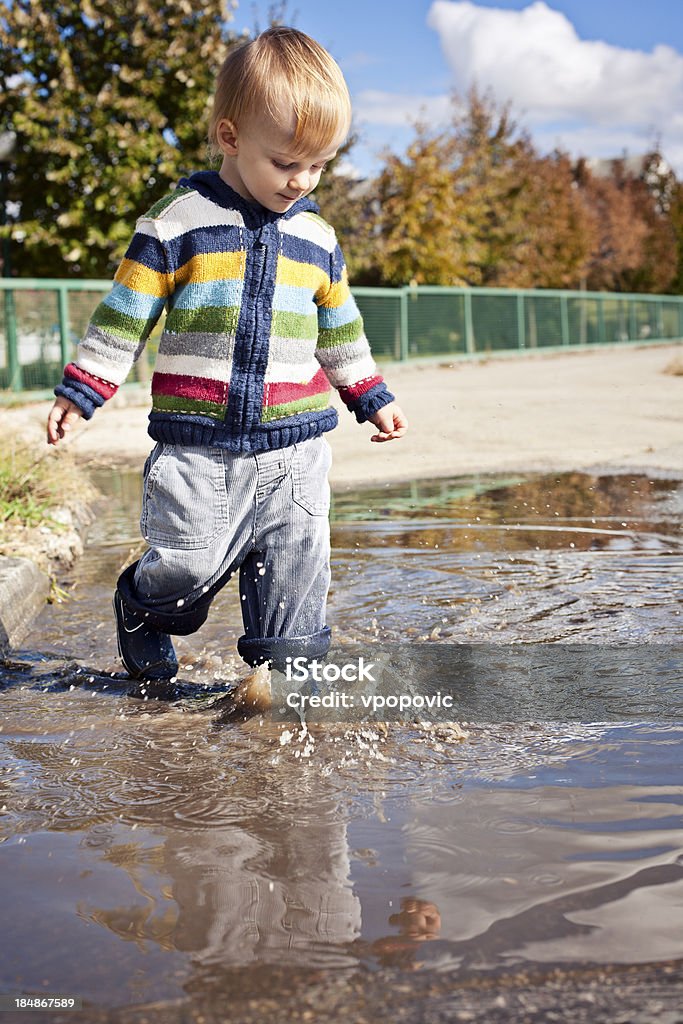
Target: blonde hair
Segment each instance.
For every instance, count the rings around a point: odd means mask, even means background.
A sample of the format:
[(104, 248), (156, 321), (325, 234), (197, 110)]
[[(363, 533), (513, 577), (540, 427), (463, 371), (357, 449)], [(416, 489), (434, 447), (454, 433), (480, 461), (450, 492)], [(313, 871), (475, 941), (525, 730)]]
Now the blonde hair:
[(267, 113), (278, 127), (291, 131), (291, 122), (283, 125), (283, 118), (293, 111), (295, 127), (291, 142), (295, 153), (315, 152), (326, 148), (347, 135), (351, 121), (351, 104), (348, 90), (340, 68), (326, 50), (304, 33), (290, 27), (274, 27), (230, 52), (219, 72), (208, 134), (209, 146), (213, 157), (220, 154), (217, 135), (219, 122), (225, 118), (239, 128), (255, 113)]

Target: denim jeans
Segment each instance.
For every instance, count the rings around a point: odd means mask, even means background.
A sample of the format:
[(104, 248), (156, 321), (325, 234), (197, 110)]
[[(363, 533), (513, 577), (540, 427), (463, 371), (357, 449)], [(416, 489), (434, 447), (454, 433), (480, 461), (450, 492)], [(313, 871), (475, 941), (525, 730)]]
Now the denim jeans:
[(200, 448), (174, 444), (157, 444), (145, 463), (141, 531), (149, 547), (140, 560), (125, 571), (118, 583), (125, 602), (145, 617), (148, 626), (176, 635), (192, 634), (205, 621), (213, 597), (238, 569), (244, 634), (238, 642), (238, 652), (252, 666), (267, 660), (276, 667), (283, 667), (287, 656), (323, 657), (330, 645), (330, 631), (325, 622), (330, 573), (329, 511), (330, 493), (327, 476), (331, 462), (331, 450), (324, 436), (277, 450), (237, 455), (219, 448)]

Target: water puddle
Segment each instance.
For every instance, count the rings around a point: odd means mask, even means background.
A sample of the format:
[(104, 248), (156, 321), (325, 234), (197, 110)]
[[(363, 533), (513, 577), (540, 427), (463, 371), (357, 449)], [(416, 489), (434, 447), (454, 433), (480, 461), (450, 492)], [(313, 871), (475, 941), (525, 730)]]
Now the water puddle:
[[(501, 993), (523, 982), (539, 989), (554, 977), (569, 988), (599, 972), (663, 971), (683, 958), (680, 918), (683, 884), (681, 717), (652, 715), (614, 722), (499, 722), (464, 726), (386, 723), (283, 728), (260, 718), (228, 726), (213, 724), (209, 700), (245, 672), (233, 651), (241, 628), (236, 586), (223, 590), (202, 633), (178, 640), (182, 686), (164, 694), (126, 684), (117, 661), (110, 600), (116, 573), (137, 554), (138, 475), (121, 473), (98, 480), (107, 497), (70, 584), (71, 601), (47, 607), (21, 651), (0, 669), (0, 861), (5, 879), (0, 992), (70, 993), (89, 1003), (89, 1020), (133, 1020), (132, 1005), (148, 1020), (198, 1020), (253, 1019), (288, 1005), (286, 1020), (396, 1018), (396, 994), (404, 991), (404, 1020), (425, 1019), (413, 997), (438, 999), (458, 988), (465, 1020), (519, 1020)], [(532, 478), (451, 480), (335, 495), (332, 523), (334, 558), (329, 620), (342, 638), (360, 642), (675, 644), (681, 633), (683, 484), (634, 476), (592, 477), (570, 474)]]

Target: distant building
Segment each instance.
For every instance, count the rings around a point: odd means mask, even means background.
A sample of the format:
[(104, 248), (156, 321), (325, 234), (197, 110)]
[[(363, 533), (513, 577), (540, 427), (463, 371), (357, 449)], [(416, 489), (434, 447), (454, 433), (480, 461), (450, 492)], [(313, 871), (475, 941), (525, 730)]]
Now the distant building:
[(671, 167), (661, 154), (652, 151), (648, 153), (611, 158), (586, 158), (585, 163), (592, 174), (597, 177), (611, 177), (614, 171), (619, 165), (623, 168), (627, 175), (647, 179), (651, 176), (661, 179), (668, 176), (672, 171)]

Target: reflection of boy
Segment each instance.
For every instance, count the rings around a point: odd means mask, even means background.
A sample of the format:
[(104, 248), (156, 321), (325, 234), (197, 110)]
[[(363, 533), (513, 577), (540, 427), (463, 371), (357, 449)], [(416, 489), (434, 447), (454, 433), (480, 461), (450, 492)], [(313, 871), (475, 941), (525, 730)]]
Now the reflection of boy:
[(399, 936), (387, 936), (376, 939), (370, 944), (369, 949), (378, 959), (383, 966), (395, 966), (416, 971), (423, 964), (416, 959), (422, 943), (439, 938), (441, 926), (441, 918), (437, 905), (417, 898), (408, 897), (401, 899), (400, 912), (389, 917), (389, 924), (399, 928)]
[(169, 634), (187, 635), (202, 626), (214, 595), (239, 567), (244, 629), (237, 649), (250, 666), (266, 661), (283, 668), (287, 656), (321, 657), (331, 642), (324, 615), (329, 581), (329, 446), (322, 435), (336, 425), (338, 415), (328, 404), (331, 383), (360, 423), (369, 420), (377, 427), (373, 442), (402, 437), (408, 425), (374, 364), (334, 232), (307, 197), (350, 130), (350, 100), (340, 70), (326, 51), (299, 31), (279, 27), (232, 51), (220, 71), (210, 129), (210, 142), (222, 155), (221, 170), (195, 173), (142, 217), (108, 296), (96, 310), (74, 363), (68, 364), (48, 421), (48, 441), (55, 444), (79, 416), (89, 417), (123, 382), (165, 306), (168, 313), (153, 377), (149, 434), (158, 443), (146, 463), (141, 529), (150, 549), (121, 575), (114, 600), (121, 657), (131, 676), (173, 677), (178, 666)]

